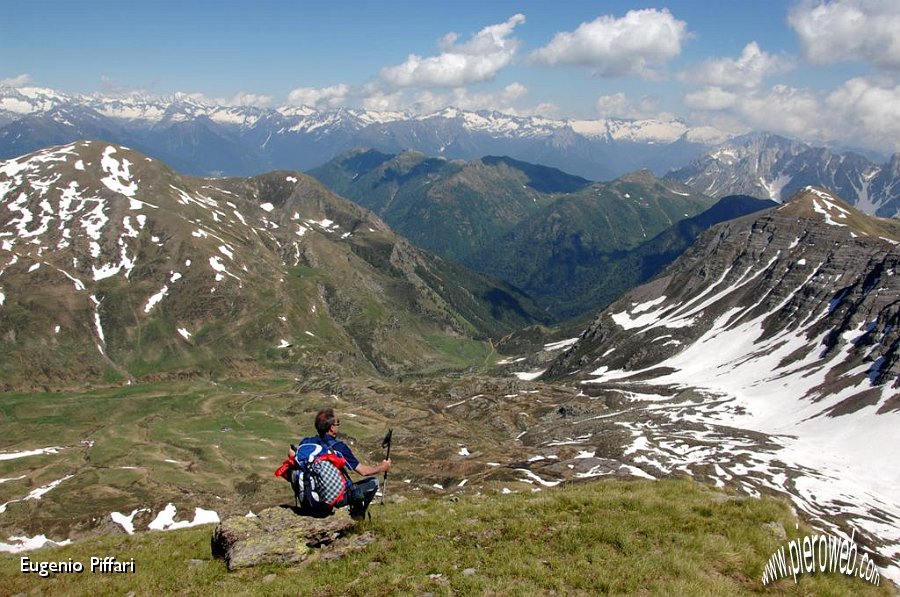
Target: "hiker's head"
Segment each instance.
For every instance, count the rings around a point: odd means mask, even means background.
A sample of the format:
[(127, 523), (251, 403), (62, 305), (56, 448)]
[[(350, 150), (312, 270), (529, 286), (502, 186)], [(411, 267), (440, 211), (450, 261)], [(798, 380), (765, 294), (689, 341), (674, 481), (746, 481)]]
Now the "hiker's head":
[(318, 412), (315, 419), (315, 427), (318, 435), (323, 436), (332, 432), (336, 433), (340, 422), (332, 408), (325, 408)]

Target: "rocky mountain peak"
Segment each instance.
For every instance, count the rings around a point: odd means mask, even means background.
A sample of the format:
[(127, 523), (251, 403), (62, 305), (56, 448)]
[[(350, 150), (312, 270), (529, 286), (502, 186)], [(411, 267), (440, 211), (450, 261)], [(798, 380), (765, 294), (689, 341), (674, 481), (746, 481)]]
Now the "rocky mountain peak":
[[(809, 186), (780, 207), (718, 225), (708, 231), (658, 279), (632, 291), (600, 314), (578, 343), (551, 368), (551, 375), (597, 380), (636, 378), (643, 376), (688, 379), (697, 373), (696, 362), (717, 363), (717, 373), (705, 372), (694, 379), (697, 384), (703, 379), (743, 395), (758, 393), (758, 388), (741, 388), (739, 378), (727, 378), (738, 366), (756, 372), (766, 370), (798, 396), (814, 397), (838, 394), (850, 402), (853, 396), (890, 395), (900, 384), (900, 356), (898, 352), (897, 301), (900, 296), (900, 244), (895, 221), (866, 217), (829, 192)], [(742, 345), (728, 345), (729, 338)]]
[[(66, 95), (49, 90), (1, 88), (0, 93), (0, 157), (13, 157), (49, 146), (95, 137), (130, 146), (167, 162), (181, 172), (204, 175), (251, 175), (274, 169), (307, 170), (362, 144), (393, 153), (409, 148), (454, 159), (472, 159), (495, 153), (559, 168), (591, 179), (609, 179), (637, 167), (649, 167), (659, 174), (699, 154), (713, 142), (708, 130), (694, 136), (697, 142), (686, 142), (692, 130), (680, 122), (595, 120), (575, 121), (449, 107), (432, 113), (381, 112), (348, 108), (320, 110), (307, 106), (284, 106), (273, 108), (216, 105), (185, 95), (165, 97), (140, 96)], [(64, 123), (53, 120), (48, 110), (64, 103), (95, 114), (91, 128), (77, 116)]]
[(900, 175), (898, 156), (893, 156), (888, 164), (877, 164), (858, 154), (819, 147), (769, 134), (753, 134), (737, 138), (713, 150), (691, 164), (670, 173), (667, 177), (677, 179), (703, 193), (718, 197), (736, 194), (742, 194), (782, 201), (811, 185), (829, 189), (831, 193), (845, 198), (846, 202), (867, 214), (885, 217), (897, 217), (900, 213), (900, 196), (898, 182)]
[(855, 209), (846, 202), (827, 190), (812, 186), (806, 186), (787, 200), (779, 210), (785, 216), (792, 216), (817, 221), (824, 225), (845, 229), (850, 237), (864, 236), (873, 236), (900, 242), (900, 223), (894, 220), (870, 217)]

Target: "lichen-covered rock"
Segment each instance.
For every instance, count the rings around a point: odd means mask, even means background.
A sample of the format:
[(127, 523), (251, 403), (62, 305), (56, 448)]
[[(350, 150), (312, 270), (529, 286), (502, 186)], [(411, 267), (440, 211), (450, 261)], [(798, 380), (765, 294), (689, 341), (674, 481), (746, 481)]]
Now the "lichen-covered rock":
[(229, 570), (253, 566), (265, 563), (277, 563), (282, 564), (301, 563), (316, 555), (324, 548), (333, 557), (339, 557), (348, 551), (362, 549), (374, 539), (370, 533), (350, 536), (356, 523), (341, 509), (328, 518), (316, 518), (298, 515), (291, 507), (275, 507), (264, 510), (256, 517), (231, 517), (221, 523), (214, 532), (211, 543), (213, 557), (225, 558)]

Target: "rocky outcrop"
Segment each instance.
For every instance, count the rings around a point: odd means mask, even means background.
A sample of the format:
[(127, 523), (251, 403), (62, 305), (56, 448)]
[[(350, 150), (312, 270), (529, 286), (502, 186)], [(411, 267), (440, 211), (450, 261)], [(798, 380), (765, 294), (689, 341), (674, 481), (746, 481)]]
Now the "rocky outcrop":
[(225, 559), (229, 570), (233, 570), (267, 563), (284, 564), (299, 564), (326, 554), (330, 557), (341, 557), (348, 552), (363, 549), (375, 539), (370, 532), (354, 533), (355, 523), (343, 509), (326, 518), (316, 518), (298, 515), (293, 508), (284, 506), (265, 509), (257, 516), (232, 517), (221, 523), (214, 532), (211, 543), (213, 557)]
[(767, 358), (770, 362), (759, 368), (770, 375), (809, 377), (820, 371), (819, 384), (796, 383), (796, 391), (812, 400), (841, 392), (846, 396), (858, 398), (859, 405), (842, 404), (832, 415), (857, 408), (877, 394), (900, 386), (900, 328), (896, 325), (900, 293), (900, 227), (894, 221), (867, 217), (831, 195), (810, 186), (779, 208), (727, 222), (711, 229), (661, 277), (629, 293), (596, 318), (573, 347), (555, 361), (546, 374), (546, 378), (611, 379), (656, 377), (689, 365), (674, 358), (693, 346), (701, 358), (719, 350), (732, 351), (725, 337), (746, 344), (746, 354), (732, 362), (736, 366)]

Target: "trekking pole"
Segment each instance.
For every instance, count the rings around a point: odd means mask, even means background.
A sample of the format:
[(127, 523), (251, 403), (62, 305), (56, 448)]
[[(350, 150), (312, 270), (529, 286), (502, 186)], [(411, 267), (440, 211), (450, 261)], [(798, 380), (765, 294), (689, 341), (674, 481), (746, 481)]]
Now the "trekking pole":
[[(389, 460), (390, 456), (390, 451), (392, 440), (392, 428), (390, 428), (387, 433), (383, 440), (382, 444), (382, 448), (387, 450), (385, 460)], [(382, 490), (381, 505), (384, 505), (384, 503), (386, 492), (386, 482), (388, 474), (388, 471), (385, 471), (383, 477)]]

